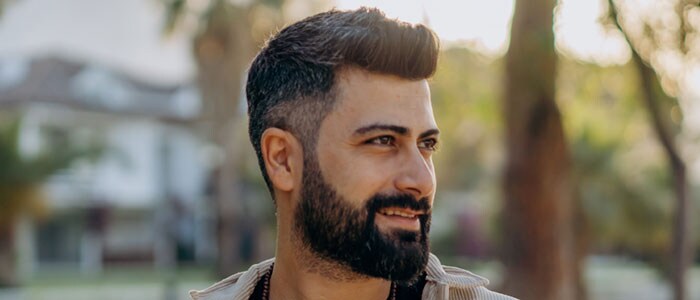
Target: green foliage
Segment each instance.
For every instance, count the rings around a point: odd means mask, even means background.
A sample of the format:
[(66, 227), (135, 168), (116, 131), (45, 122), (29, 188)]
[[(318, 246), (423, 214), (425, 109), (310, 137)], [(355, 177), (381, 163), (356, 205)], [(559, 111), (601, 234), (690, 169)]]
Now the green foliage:
[(19, 145), (20, 122), (15, 121), (6, 126), (0, 128), (0, 167), (0, 184), (7, 185), (22, 185), (39, 183), (56, 170), (64, 167), (70, 161), (68, 155), (65, 151), (61, 151), (64, 147), (58, 147), (55, 155), (44, 153), (37, 157), (31, 158), (24, 158), (20, 152)]
[(165, 23), (163, 28), (165, 33), (172, 33), (181, 21), (184, 16), (186, 9), (186, 0), (163, 0), (165, 8)]
[(444, 51), (441, 55), (436, 76), (431, 82), (432, 99), (435, 117), (440, 128), (442, 144), (435, 158), (437, 176), (441, 189), (468, 189), (490, 180), (492, 181), (499, 175), (495, 167), (500, 154), (501, 130), (499, 98), (500, 72), (500, 61), (490, 60), (463, 48), (452, 48)]
[[(247, 10), (242, 8), (266, 7), (271, 11), (280, 12), (285, 0), (253, 0), (247, 5), (235, 5), (232, 1), (224, 0), (206, 0), (202, 8), (202, 1), (186, 0), (160, 0), (165, 9), (165, 20), (163, 30), (165, 34), (170, 34), (178, 28), (187, 16), (189, 14), (196, 18), (198, 30), (201, 30), (209, 24), (219, 18), (229, 19), (244, 17), (238, 10)], [(253, 16), (248, 16), (249, 20)]]
[(20, 146), (21, 120), (16, 118), (6, 122), (0, 122), (0, 206), (2, 210), (1, 215), (9, 220), (28, 206), (37, 204), (28, 202), (41, 200), (39, 199), (27, 199), (37, 197), (34, 190), (50, 176), (63, 169), (67, 168), (71, 163), (80, 158), (95, 158), (103, 151), (97, 146), (76, 146), (70, 139), (63, 137), (53, 138), (45, 151), (31, 156), (24, 155), (21, 151)]
[[(629, 255), (646, 260), (660, 270), (664, 268), (671, 239), (671, 217), (673, 201), (666, 161), (650, 126), (645, 112), (638, 99), (639, 93), (634, 67), (630, 65), (606, 67), (586, 64), (561, 58), (557, 82), (557, 100), (560, 106), (574, 164), (573, 183), (585, 217), (589, 232), (590, 250), (594, 253), (603, 253)], [(482, 201), (497, 207), (502, 161), (502, 121), (500, 115), (501, 60), (484, 58), (465, 49), (454, 48), (445, 50), (442, 54), (436, 77), (431, 82), (434, 113), (440, 127), (442, 144), (434, 158), (440, 190), (470, 190)], [(458, 230), (450, 234), (460, 234)]]
[(565, 123), (575, 165), (573, 177), (577, 193), (577, 199), (581, 204), (588, 225), (592, 251), (599, 252), (630, 255), (646, 260), (660, 270), (664, 270), (667, 263), (667, 248), (671, 240), (671, 220), (673, 197), (670, 187), (671, 180), (662, 151), (656, 140), (646, 114), (638, 99), (639, 95), (634, 67), (630, 65), (602, 68), (597, 66), (562, 60), (558, 85), (558, 97), (562, 103)]
[(4, 185), (23, 184), (38, 184), (57, 171), (65, 168), (76, 159), (85, 156), (95, 156), (100, 152), (98, 148), (82, 149), (77, 149), (71, 145), (69, 140), (63, 139), (58, 139), (54, 140), (50, 151), (45, 151), (34, 157), (25, 157), (20, 153), (19, 144), (20, 122), (16, 120), (4, 126), (0, 127), (0, 167), (0, 184)]

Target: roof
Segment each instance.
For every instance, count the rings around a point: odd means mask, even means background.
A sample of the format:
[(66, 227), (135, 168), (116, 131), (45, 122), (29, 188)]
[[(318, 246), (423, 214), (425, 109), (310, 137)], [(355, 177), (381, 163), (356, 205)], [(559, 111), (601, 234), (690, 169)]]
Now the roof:
[(20, 106), (38, 102), (56, 104), (82, 110), (86, 110), (118, 114), (137, 115), (158, 118), (185, 120), (194, 119), (199, 115), (200, 101), (198, 92), (194, 84), (164, 86), (144, 82), (98, 65), (91, 65), (56, 57), (42, 57), (31, 61), (13, 60), (0, 61), (0, 108)]

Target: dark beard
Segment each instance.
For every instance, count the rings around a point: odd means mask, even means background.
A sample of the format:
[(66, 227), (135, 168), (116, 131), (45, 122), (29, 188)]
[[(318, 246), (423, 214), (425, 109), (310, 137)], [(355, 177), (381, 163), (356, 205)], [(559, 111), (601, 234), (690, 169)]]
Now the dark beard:
[[(405, 285), (410, 285), (420, 277), (427, 264), (429, 252), (428, 234), (430, 225), (430, 205), (426, 197), (418, 200), (407, 194), (393, 195), (376, 195), (367, 201), (364, 209), (356, 209), (340, 196), (330, 185), (325, 182), (315, 159), (308, 159), (304, 164), (301, 200), (295, 212), (295, 231), (301, 238), (304, 246), (321, 258), (339, 263), (348, 267), (355, 273), (387, 279)], [(421, 231), (395, 230), (383, 232), (375, 225), (375, 213), (385, 207), (398, 207), (424, 211), (428, 213), (419, 216)]]

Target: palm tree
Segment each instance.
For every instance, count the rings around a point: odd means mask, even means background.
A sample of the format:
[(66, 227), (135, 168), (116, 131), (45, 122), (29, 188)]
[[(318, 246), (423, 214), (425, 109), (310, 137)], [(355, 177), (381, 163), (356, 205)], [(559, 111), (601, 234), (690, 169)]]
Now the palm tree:
[(21, 153), (19, 145), (20, 129), (21, 121), (15, 120), (0, 126), (0, 287), (16, 285), (18, 281), (15, 270), (14, 235), (13, 237), (16, 221), (23, 215), (37, 211), (41, 206), (44, 198), (41, 192), (41, 184), (52, 175), (68, 166), (77, 159), (88, 156), (94, 157), (101, 151), (96, 148), (89, 149), (72, 147), (68, 141), (55, 141), (61, 144), (53, 145), (51, 150), (32, 157), (26, 157)]
[[(198, 122), (199, 131), (212, 143), (222, 150), (223, 156), (216, 167), (213, 178), (215, 210), (217, 214), (217, 273), (221, 275), (231, 274), (240, 266), (251, 262), (241, 260), (240, 241), (242, 237), (240, 228), (251, 228), (245, 224), (251, 214), (245, 212), (245, 199), (240, 199), (240, 180), (237, 168), (241, 155), (242, 138), (240, 129), (243, 119), (240, 107), (245, 71), (253, 56), (257, 46), (261, 44), (264, 37), (272, 31), (281, 18), (282, 0), (252, 1), (248, 4), (235, 4), (231, 1), (223, 0), (210, 0), (204, 9), (196, 9), (195, 2), (201, 3), (201, 1), (165, 0), (167, 16), (165, 30), (170, 33), (190, 18), (196, 20), (198, 28), (192, 42), (192, 53), (197, 65), (197, 81), (201, 96), (203, 109)], [(252, 20), (259, 20), (255, 25)]]

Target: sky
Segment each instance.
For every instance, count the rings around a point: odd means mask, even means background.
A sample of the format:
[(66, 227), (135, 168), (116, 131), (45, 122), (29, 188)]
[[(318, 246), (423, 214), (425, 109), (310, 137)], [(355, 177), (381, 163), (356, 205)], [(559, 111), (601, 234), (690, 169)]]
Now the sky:
[[(514, 0), (456, 0), (336, 0), (337, 8), (349, 9), (365, 6), (374, 6), (384, 10), (388, 16), (411, 22), (427, 22), (447, 45), (466, 45), (484, 54), (499, 55), (503, 54), (507, 48), (511, 20), (514, 8)], [(623, 37), (617, 32), (610, 32), (598, 24), (597, 20), (605, 8), (600, 0), (560, 0), (557, 10), (558, 16), (555, 22), (555, 29), (557, 40), (557, 46), (561, 52), (574, 58), (603, 65), (623, 64), (630, 59), (630, 51)]]
[[(186, 81), (193, 76), (195, 69), (191, 58), (188, 37), (181, 35), (164, 36), (162, 30), (163, 23), (162, 8), (156, 1), (128, 0), (23, 0), (7, 2), (7, 8), (0, 20), (0, 57), (31, 57), (49, 53), (59, 53), (63, 56), (85, 59), (112, 67), (150, 82), (166, 84)], [(355, 8), (361, 6), (375, 6), (385, 11), (387, 15), (411, 22), (427, 22), (438, 34), (445, 45), (457, 45), (466, 46), (488, 55), (498, 56), (506, 52), (514, 0), (336, 0), (335, 5), (342, 9)], [(601, 1), (591, 0), (560, 0), (555, 28), (557, 33), (557, 46), (564, 54), (579, 59), (604, 65), (625, 63), (629, 58), (629, 50), (621, 36), (607, 32), (595, 22), (601, 11)]]
[[(83, 60), (118, 70), (148, 82), (167, 85), (189, 81), (195, 71), (190, 54), (189, 39), (184, 35), (164, 36), (163, 27), (162, 7), (154, 0), (17, 0), (4, 2), (6, 7), (0, 19), (0, 60), (11, 60), (26, 59), (48, 55), (57, 55), (70, 59)], [(0, 70), (0, 77), (4, 72)]]

